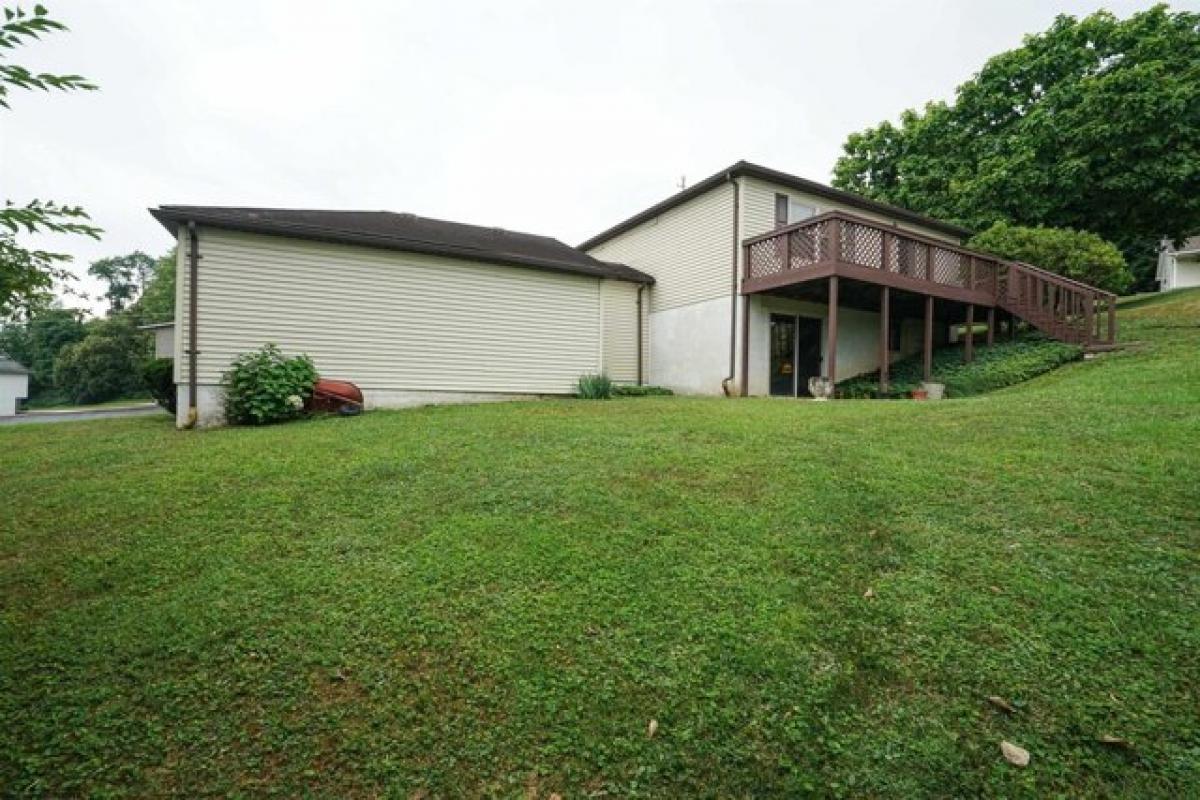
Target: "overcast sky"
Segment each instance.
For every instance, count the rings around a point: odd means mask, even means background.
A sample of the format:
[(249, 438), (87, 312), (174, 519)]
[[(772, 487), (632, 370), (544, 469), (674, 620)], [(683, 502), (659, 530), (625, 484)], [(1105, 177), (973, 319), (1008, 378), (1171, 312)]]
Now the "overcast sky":
[[(140, 249), (157, 256), (173, 243), (145, 208), (165, 203), (391, 210), (556, 236), (572, 245), (674, 192), (682, 175), (691, 184), (742, 158), (827, 183), (845, 135), (952, 91), (991, 55), (1019, 45), (1023, 33), (1045, 30), (1057, 13), (1087, 14), (1099, 7), (1093, 3), (1032, 0), (861, 2), (528, 2), (273, 2), (42, 0), (71, 30), (15, 51), (14, 62), (39, 70), (80, 73), (100, 84), (100, 92), (55, 94), (17, 92), (0, 116), (0, 182), (6, 199), (48, 198), (84, 206), (106, 233), (100, 243), (73, 236), (35, 241), (73, 256), (80, 274), (93, 259)], [(1110, 2), (1104, 6), (1123, 17), (1150, 3)], [(1197, 9), (1200, 2), (1177, 2), (1175, 8)]]

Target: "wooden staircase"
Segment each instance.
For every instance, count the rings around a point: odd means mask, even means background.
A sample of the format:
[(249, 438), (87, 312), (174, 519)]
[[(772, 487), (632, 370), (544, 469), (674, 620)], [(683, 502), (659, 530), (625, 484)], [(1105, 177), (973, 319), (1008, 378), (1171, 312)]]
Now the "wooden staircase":
[(997, 277), (997, 305), (1055, 339), (1081, 345), (1090, 352), (1116, 348), (1116, 295), (1022, 262), (1002, 262)]

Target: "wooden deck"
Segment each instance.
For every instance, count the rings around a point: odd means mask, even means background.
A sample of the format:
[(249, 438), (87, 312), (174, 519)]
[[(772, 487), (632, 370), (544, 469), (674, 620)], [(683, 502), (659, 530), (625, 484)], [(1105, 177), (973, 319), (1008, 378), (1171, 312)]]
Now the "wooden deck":
[[(1116, 337), (1116, 295), (1027, 264), (1003, 259), (841, 211), (825, 213), (744, 241), (741, 294), (784, 293), (821, 281), (821, 293), (828, 303), (829, 336), (825, 360), (828, 376), (836, 381), (837, 313), (840, 281), (879, 286), (877, 305), (881, 320), (881, 385), (887, 386), (887, 320), (893, 309), (893, 293), (923, 297), (925, 373), (929, 378), (936, 300), (948, 301), (964, 310), (961, 320), (965, 325), (964, 358), (971, 360), (976, 307), (985, 311), (989, 344), (993, 340), (997, 308), (1058, 339), (1089, 347), (1112, 346)], [(741, 385), (746, 386), (745, 358)]]

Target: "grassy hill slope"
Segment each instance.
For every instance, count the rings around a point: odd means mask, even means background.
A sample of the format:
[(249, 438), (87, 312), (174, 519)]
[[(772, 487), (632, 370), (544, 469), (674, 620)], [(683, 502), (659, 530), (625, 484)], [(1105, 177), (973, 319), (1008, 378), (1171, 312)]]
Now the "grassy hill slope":
[[(940, 403), (647, 398), (430, 408), (261, 429), (179, 433), (157, 418), (0, 429), (0, 792), (11, 795), (502, 796), (1075, 796), (1180, 797), (1200, 784), (1200, 511), (1193, 485), (1200, 468), (1200, 291), (1145, 302), (1121, 313), (1122, 337), (1146, 343), (981, 397)], [(1001, 759), (1001, 739), (1033, 753), (1023, 771)]]

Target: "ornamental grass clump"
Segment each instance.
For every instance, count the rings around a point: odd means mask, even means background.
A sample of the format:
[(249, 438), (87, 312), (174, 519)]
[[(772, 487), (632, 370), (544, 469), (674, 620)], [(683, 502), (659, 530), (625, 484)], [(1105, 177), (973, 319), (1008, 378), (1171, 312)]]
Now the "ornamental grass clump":
[(583, 399), (609, 399), (613, 396), (614, 386), (612, 381), (605, 373), (584, 375), (579, 378), (577, 386), (577, 396)]
[(225, 387), (225, 414), (227, 423), (235, 425), (263, 425), (294, 419), (303, 415), (305, 405), (317, 380), (317, 371), (311, 359), (305, 355), (286, 357), (275, 344), (267, 344), (258, 350), (240, 355), (223, 376)]

